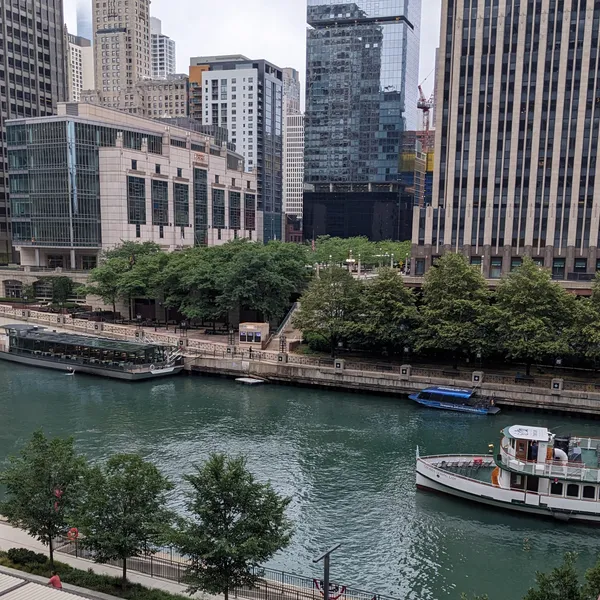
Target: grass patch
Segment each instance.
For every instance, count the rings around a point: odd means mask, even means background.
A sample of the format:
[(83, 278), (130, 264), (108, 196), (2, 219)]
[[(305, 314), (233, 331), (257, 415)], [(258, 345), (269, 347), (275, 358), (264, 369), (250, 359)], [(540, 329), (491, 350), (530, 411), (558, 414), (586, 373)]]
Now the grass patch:
[[(63, 583), (69, 584), (94, 591), (111, 595), (128, 600), (181, 600), (188, 597), (159, 590), (146, 588), (140, 584), (129, 582), (125, 588), (121, 587), (121, 578), (97, 574), (90, 569), (86, 571), (74, 568), (64, 563), (55, 562), (55, 569), (58, 573)], [(9, 554), (14, 558), (16, 549), (12, 549), (7, 552), (0, 552), (0, 565), (34, 575), (50, 578), (52, 569), (46, 556), (43, 564), (39, 559), (41, 555), (32, 553), (36, 557), (35, 562), (22, 563), (23, 557), (17, 553), (18, 562), (14, 562), (9, 558)]]

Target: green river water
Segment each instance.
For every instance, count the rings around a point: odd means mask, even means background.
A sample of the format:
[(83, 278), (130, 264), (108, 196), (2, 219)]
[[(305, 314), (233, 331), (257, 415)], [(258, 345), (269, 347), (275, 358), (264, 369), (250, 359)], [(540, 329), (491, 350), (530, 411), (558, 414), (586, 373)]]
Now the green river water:
[(565, 551), (579, 551), (581, 568), (593, 563), (600, 547), (600, 531), (584, 526), (566, 525), (491, 509), (415, 490), (415, 450), (418, 444), (422, 453), (486, 452), (489, 443), (498, 443), (501, 428), (510, 424), (545, 424), (561, 432), (600, 435), (600, 422), (507, 411), (496, 417), (480, 417), (420, 408), (404, 398), (392, 398), (270, 385), (249, 388), (224, 379), (185, 377), (133, 384), (80, 375), (68, 378), (63, 373), (0, 363), (0, 461), (18, 449), (38, 426), (53, 435), (74, 435), (79, 450), (91, 460), (101, 460), (116, 452), (138, 452), (158, 465), (177, 484), (170, 501), (178, 508), (183, 504), (182, 476), (212, 450), (246, 455), (251, 469), (260, 480), (270, 481), (277, 490), (294, 498), (289, 511), (297, 529), (291, 546), (272, 560), (272, 567), (303, 575), (319, 574), (311, 560), (335, 541), (343, 544), (332, 558), (332, 580), (368, 590), (414, 600), (459, 599), (461, 592), (489, 593), (490, 600), (519, 600), (532, 583), (534, 571), (556, 566)]

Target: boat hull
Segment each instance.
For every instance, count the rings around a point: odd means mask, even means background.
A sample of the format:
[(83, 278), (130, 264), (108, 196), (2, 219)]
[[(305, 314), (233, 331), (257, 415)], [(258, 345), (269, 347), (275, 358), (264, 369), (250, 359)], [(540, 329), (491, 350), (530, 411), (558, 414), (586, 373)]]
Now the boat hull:
[(412, 400), (425, 407), (451, 411), (482, 415), (491, 415), (499, 413), (499, 409), (495, 408), (495, 410), (491, 410), (490, 408), (482, 407), (477, 407), (466, 405), (429, 400), (420, 399), (415, 393), (408, 396)]
[(582, 522), (600, 525), (600, 502), (588, 502), (587, 510), (582, 510), (578, 507), (565, 505), (564, 499), (555, 498), (521, 490), (504, 489), (485, 482), (462, 476), (437, 467), (442, 461), (449, 462), (481, 461), (481, 457), (465, 455), (439, 457), (418, 457), (416, 468), (416, 485), (418, 489), (446, 494), (459, 498), (496, 508), (564, 521)]
[(161, 369), (154, 369), (153, 371), (133, 372), (124, 371), (102, 367), (96, 367), (92, 365), (84, 365), (74, 362), (64, 362), (35, 357), (24, 356), (5, 352), (0, 352), (0, 360), (3, 360), (24, 365), (44, 368), (56, 370), (68, 373), (73, 371), (76, 373), (83, 373), (127, 381), (139, 381), (175, 375), (180, 373), (184, 367), (178, 366)]

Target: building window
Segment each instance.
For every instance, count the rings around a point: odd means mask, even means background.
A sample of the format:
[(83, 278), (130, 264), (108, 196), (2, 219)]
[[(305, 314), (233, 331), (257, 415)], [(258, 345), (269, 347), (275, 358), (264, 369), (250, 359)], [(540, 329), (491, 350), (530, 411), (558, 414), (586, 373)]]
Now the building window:
[(137, 170), (138, 168), (138, 161), (133, 159), (132, 158), (131, 165), (131, 169), (133, 170)]
[(152, 224), (160, 226), (168, 225), (168, 183), (165, 181), (152, 180), (151, 194), (152, 200)]
[(138, 224), (136, 224), (136, 238), (140, 238), (141, 236), (141, 226)]
[(564, 258), (558, 258), (553, 260), (552, 274), (552, 278), (556, 280), (565, 280), (565, 262), (566, 262)]
[(84, 256), (86, 255), (82, 256), (82, 266), (83, 270), (91, 270), (97, 267), (97, 257), (95, 256)]
[(193, 193), (194, 197), (194, 241), (195, 245), (205, 246), (208, 241), (207, 235), (208, 219), (208, 175), (206, 170), (198, 169), (194, 168), (194, 175)]
[(497, 279), (501, 278), (502, 272), (502, 257), (495, 257), (491, 259), (490, 270), (490, 279)]
[(177, 168), (177, 176), (178, 178), (182, 178), (183, 176), (182, 172), (182, 168)]
[(220, 183), (219, 179), (219, 175), (215, 175), (215, 183), (218, 184)]
[(574, 268), (574, 272), (577, 273), (587, 273), (587, 259), (583, 258), (577, 258), (579, 259), (575, 259)]
[(225, 228), (225, 191), (221, 189), (217, 189), (213, 188), (212, 192), (213, 206), (213, 228)]
[(235, 192), (229, 191), (229, 229), (239, 230), (241, 227), (241, 195), (239, 192)]
[(161, 226), (159, 226), (159, 238), (162, 239), (164, 238), (164, 228), (161, 224)]
[(423, 276), (425, 271), (425, 259), (420, 258), (415, 260), (415, 275), (418, 276)]
[(256, 224), (256, 198), (255, 194), (244, 193), (244, 215), (245, 229), (249, 231), (255, 230)]
[(522, 265), (522, 258), (517, 257), (511, 259), (511, 271), (513, 271), (521, 267)]
[(145, 179), (138, 177), (130, 177), (128, 179), (128, 214), (129, 224), (146, 224), (146, 202)]
[(480, 256), (472, 256), (470, 260), (470, 264), (475, 267), (481, 268), (482, 262), (482, 257)]
[(161, 172), (161, 166), (160, 164), (156, 164), (155, 167), (155, 172), (156, 174), (160, 174)]
[(174, 210), (175, 216), (175, 226), (185, 227), (189, 225), (189, 187), (187, 184), (175, 183), (173, 185)]
[(533, 260), (534, 264), (540, 268), (543, 268), (544, 266), (544, 258), (540, 257), (535, 257), (537, 258), (533, 258)]

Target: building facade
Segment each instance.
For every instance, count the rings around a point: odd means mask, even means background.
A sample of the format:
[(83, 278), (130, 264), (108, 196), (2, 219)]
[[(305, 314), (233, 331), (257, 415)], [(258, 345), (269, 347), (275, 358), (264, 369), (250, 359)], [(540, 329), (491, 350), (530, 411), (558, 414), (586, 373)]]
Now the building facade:
[(304, 230), (305, 238), (326, 234), (366, 235), (375, 240), (393, 233), (394, 240), (406, 231), (405, 194), (400, 168), (403, 131), (416, 129), (418, 120), (416, 101), (418, 84), (421, 0), (389, 0), (382, 2), (362, 0), (346, 3), (335, 0), (308, 0), (307, 77), (305, 131), (305, 163)]
[(462, 252), (490, 278), (497, 278), (519, 265), (524, 256), (531, 256), (538, 264), (551, 269), (554, 279), (590, 279), (600, 265), (598, 252), (600, 224), (600, 178), (596, 174), (600, 121), (599, 32), (600, 4), (590, 1), (541, 0), (534, 2), (486, 0), (444, 0), (437, 77), (439, 108), (437, 118), (433, 199), (431, 207), (414, 210), (413, 253), (416, 274), (423, 273), (442, 252)]
[(206, 135), (160, 122), (89, 104), (59, 104), (57, 116), (12, 120), (7, 125), (11, 188), (11, 206), (13, 242), (20, 254), (22, 265), (59, 267), (74, 269), (91, 269), (96, 265), (100, 252), (117, 246), (123, 241), (154, 241), (167, 251), (200, 245), (218, 245), (237, 238), (262, 239), (262, 217), (257, 207), (256, 175), (243, 170), (243, 157)]
[(295, 69), (287, 67), (283, 69), (283, 105), (284, 115), (286, 116), (293, 114), (300, 114), (301, 110), (301, 86), (299, 72)]
[(258, 204), (264, 215), (264, 226), (263, 237), (265, 242), (283, 239), (284, 225), (282, 217), (283, 207), (283, 74), (281, 69), (264, 60), (252, 60), (240, 55), (197, 57), (191, 59), (191, 67), (201, 67), (198, 71), (202, 77), (202, 122), (229, 129), (230, 143), (235, 144), (238, 152), (244, 156), (247, 170), (257, 172)]
[(171, 75), (161, 79), (142, 80), (134, 86), (135, 101), (138, 115), (154, 118), (179, 117), (185, 117), (188, 113), (188, 75)]
[(58, 102), (67, 99), (67, 51), (62, 0), (31, 0), (27, 2), (0, 2), (0, 264), (15, 261), (11, 248), (9, 218), (9, 165), (6, 142), (6, 123), (8, 119), (49, 115), (54, 114)]
[(95, 2), (93, 13), (95, 68), (95, 80), (99, 103), (106, 107), (115, 108), (136, 114), (138, 108), (133, 105), (130, 96), (133, 88), (139, 80), (151, 78), (151, 52), (149, 0), (111, 0), (107, 2)]
[(284, 133), (283, 182), (283, 214), (302, 218), (303, 210), (304, 178), (304, 114), (288, 114), (286, 117)]
[(151, 16), (151, 32), (152, 54), (152, 77), (155, 79), (165, 78), (176, 73), (176, 42), (167, 36), (162, 34), (162, 24), (160, 20)]
[(71, 102), (80, 102), (82, 90), (90, 90), (95, 88), (94, 65), (94, 55), (90, 40), (69, 34), (68, 36), (69, 52), (68, 57), (69, 61), (68, 66), (68, 100)]

